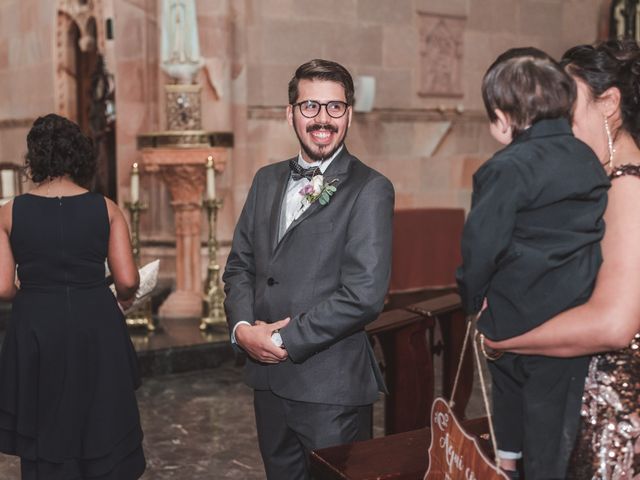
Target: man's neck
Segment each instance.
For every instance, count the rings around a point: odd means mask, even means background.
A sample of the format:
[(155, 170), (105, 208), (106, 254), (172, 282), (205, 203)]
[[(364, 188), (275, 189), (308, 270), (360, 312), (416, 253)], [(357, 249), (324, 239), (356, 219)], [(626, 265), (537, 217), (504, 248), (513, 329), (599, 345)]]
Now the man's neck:
[(303, 157), (302, 151), (299, 152), (298, 157), (298, 163), (304, 168), (309, 168), (315, 166), (320, 166), (320, 169), (324, 172), (330, 163), (341, 153), (344, 148), (344, 144), (342, 144), (331, 157), (317, 161), (310, 162)]

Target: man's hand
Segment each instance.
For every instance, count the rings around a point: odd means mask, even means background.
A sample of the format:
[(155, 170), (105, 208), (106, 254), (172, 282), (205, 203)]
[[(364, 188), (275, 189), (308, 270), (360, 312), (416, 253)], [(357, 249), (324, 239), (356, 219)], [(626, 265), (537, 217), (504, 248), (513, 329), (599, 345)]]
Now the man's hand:
[(277, 322), (269, 324), (261, 321), (256, 321), (255, 325), (249, 325), (243, 324), (238, 326), (235, 333), (236, 342), (242, 348), (254, 359), (260, 362), (265, 363), (273, 364), (281, 362), (287, 359), (288, 355), (285, 349), (276, 346), (271, 339), (271, 336), (274, 331), (285, 327), (289, 322), (291, 318), (286, 318)]

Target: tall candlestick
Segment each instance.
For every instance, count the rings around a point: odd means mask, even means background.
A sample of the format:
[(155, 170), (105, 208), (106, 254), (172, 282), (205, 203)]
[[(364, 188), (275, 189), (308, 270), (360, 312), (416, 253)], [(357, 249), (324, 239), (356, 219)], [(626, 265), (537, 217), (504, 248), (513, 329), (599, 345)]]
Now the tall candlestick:
[(206, 179), (207, 195), (207, 199), (212, 200), (216, 199), (215, 184), (215, 171), (214, 167), (213, 156), (209, 155), (207, 158), (206, 167)]
[[(146, 210), (148, 206), (141, 204), (138, 200), (130, 202), (125, 202), (125, 206), (129, 209), (131, 221), (131, 241), (134, 258), (137, 265), (140, 265), (140, 239), (139, 234), (140, 212)], [(144, 327), (150, 332), (155, 330), (155, 326), (153, 321), (151, 303), (151, 299), (149, 298), (142, 302), (142, 304), (126, 315), (126, 324), (130, 327)], [(137, 164), (135, 164), (136, 173), (137, 178)]]
[(205, 306), (205, 317), (202, 318), (200, 328), (203, 331), (213, 326), (226, 324), (223, 302), (224, 302), (224, 293), (219, 283), (220, 275), (220, 267), (217, 262), (218, 243), (216, 235), (217, 215), (218, 210), (222, 207), (222, 200), (208, 199), (203, 202), (208, 214), (209, 232), (208, 245), (209, 261), (207, 269), (207, 277), (204, 294)]
[(2, 190), (2, 198), (9, 198), (15, 196), (15, 190), (14, 186), (15, 180), (15, 171), (7, 169), (0, 171), (1, 184)]
[(131, 198), (131, 202), (134, 204), (139, 201), (139, 173), (138, 164), (134, 163), (132, 168), (131, 179), (131, 193), (130, 191)]

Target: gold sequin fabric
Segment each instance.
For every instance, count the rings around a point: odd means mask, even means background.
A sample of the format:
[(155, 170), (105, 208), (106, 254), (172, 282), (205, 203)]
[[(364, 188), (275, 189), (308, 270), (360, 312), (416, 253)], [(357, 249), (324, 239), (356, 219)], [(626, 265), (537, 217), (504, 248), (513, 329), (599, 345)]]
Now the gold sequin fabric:
[[(591, 362), (586, 380), (581, 411), (582, 422), (571, 461), (567, 478), (571, 480), (640, 480), (640, 334), (637, 334), (628, 348), (618, 351), (595, 355)], [(627, 164), (614, 167), (610, 175), (611, 180), (627, 175), (631, 175), (640, 178), (640, 165)]]
[(581, 412), (582, 420), (579, 435), (571, 460), (568, 478), (572, 480), (640, 480), (640, 334), (637, 334), (628, 348), (618, 351), (595, 356), (591, 361), (583, 395), (583, 402)]
[(629, 175), (640, 177), (640, 165), (630, 164), (626, 164), (618, 166), (614, 166), (610, 175), (609, 176), (611, 180), (622, 176)]

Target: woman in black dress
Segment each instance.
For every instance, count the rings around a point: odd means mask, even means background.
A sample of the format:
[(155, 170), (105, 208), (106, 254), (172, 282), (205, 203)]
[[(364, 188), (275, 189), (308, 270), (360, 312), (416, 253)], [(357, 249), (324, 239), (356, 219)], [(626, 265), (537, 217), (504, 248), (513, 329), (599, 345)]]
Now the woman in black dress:
[[(140, 478), (145, 468), (139, 415), (134, 391), (139, 385), (137, 361), (118, 302), (124, 309), (132, 303), (139, 280), (130, 245), (128, 228), (122, 213), (114, 202), (83, 188), (94, 175), (96, 164), (91, 142), (81, 132), (77, 125), (62, 117), (50, 114), (35, 121), (27, 139), (26, 168), (36, 188), (0, 208), (0, 299), (13, 301), (12, 315), (0, 355), (0, 452), (20, 456), (23, 480), (127, 480)], [(117, 301), (105, 281), (104, 259), (107, 258), (117, 292)], [(16, 264), (19, 287), (14, 284)]]

